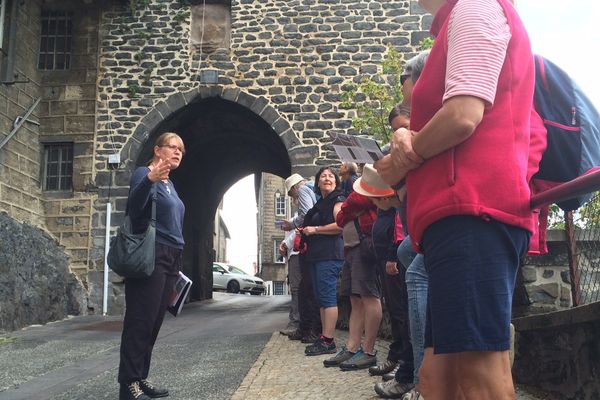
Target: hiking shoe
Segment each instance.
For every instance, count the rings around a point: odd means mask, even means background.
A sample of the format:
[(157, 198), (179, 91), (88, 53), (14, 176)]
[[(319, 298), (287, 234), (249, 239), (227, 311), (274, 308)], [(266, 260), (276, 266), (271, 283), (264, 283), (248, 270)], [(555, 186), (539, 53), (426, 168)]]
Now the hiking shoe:
[(306, 334), (300, 339), (302, 343), (306, 343), (313, 344), (318, 340), (320, 336), (317, 334), (312, 332), (307, 334)]
[(151, 398), (145, 394), (142, 390), (138, 381), (135, 381), (128, 384), (121, 384), (119, 394), (119, 400), (150, 400)]
[(139, 380), (140, 389), (148, 396), (151, 398), (159, 398), (168, 396), (169, 394), (168, 390), (164, 388), (160, 388), (153, 385), (152, 383), (145, 379)]
[(334, 357), (324, 360), (323, 363), (325, 367), (331, 367), (338, 366), (343, 362), (348, 360), (354, 356), (357, 353), (349, 351), (345, 345)]
[(376, 352), (373, 354), (369, 354), (360, 349), (349, 360), (342, 362), (339, 366), (342, 371), (347, 371), (363, 369), (376, 365), (377, 361)]
[(376, 365), (369, 368), (369, 374), (373, 376), (380, 376), (389, 373), (395, 369), (398, 363), (395, 361), (387, 360), (384, 362)]
[(396, 373), (400, 366), (401, 365), (397, 364), (396, 365), (391, 371), (387, 373), (382, 375), (382, 380), (385, 382), (395, 379), (395, 377)]
[(327, 354), (333, 354), (337, 351), (335, 342), (332, 340), (329, 344), (325, 341), (323, 335), (316, 340), (314, 344), (307, 346), (305, 350), (305, 355), (309, 356), (313, 356)]
[(401, 383), (394, 380), (389, 380), (391, 381), (377, 383), (374, 388), (375, 392), (382, 398), (402, 398), (404, 394), (405, 394), (415, 387), (412, 383)]
[(423, 396), (420, 393), (416, 388), (413, 388), (402, 396), (401, 400), (424, 400)]
[(414, 380), (413, 376), (414, 372), (414, 366), (413, 362), (407, 362), (403, 360), (400, 360), (396, 368), (391, 372), (382, 376), (383, 381), (387, 381), (391, 380), (395, 378), (398, 381), (404, 383), (412, 383)]

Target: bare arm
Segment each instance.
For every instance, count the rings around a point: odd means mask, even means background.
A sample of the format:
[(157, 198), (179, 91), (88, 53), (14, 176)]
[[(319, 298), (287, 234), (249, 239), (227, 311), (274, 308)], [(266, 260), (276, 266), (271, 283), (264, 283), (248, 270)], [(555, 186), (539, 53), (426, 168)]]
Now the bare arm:
[[(328, 235), (337, 235), (342, 233), (342, 228), (338, 226), (336, 222), (334, 222), (329, 224), (321, 226), (308, 226), (302, 229), (303, 233), (308, 236), (317, 234)], [(343, 203), (339, 202), (334, 205), (333, 214), (335, 220), (337, 215), (340, 210)]]
[(404, 178), (407, 172), (416, 168), (425, 160), (435, 156), (461, 143), (469, 138), (482, 120), (485, 109), (485, 101), (473, 96), (457, 96), (446, 101), (442, 107), (424, 127), (419, 133), (402, 128), (393, 133), (391, 154), (376, 162), (375, 167), (386, 183), (394, 185)]

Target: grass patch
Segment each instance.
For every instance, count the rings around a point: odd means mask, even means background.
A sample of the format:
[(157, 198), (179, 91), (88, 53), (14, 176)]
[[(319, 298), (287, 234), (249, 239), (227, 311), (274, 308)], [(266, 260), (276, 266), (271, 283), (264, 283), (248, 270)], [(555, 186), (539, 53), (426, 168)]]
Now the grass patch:
[(0, 336), (0, 346), (13, 343), (17, 340), (17, 338), (8, 336)]

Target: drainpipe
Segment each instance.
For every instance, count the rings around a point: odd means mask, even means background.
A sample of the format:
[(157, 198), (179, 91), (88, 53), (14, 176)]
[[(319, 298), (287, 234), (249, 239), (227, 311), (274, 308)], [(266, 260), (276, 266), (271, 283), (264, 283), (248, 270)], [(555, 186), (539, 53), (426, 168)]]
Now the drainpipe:
[(106, 219), (105, 240), (104, 263), (103, 286), (103, 305), (102, 312), (103, 316), (107, 316), (108, 298), (108, 281), (109, 269), (107, 259), (109, 249), (110, 241), (111, 214), (112, 210), (112, 206), (110, 202), (107, 202), (106, 207)]

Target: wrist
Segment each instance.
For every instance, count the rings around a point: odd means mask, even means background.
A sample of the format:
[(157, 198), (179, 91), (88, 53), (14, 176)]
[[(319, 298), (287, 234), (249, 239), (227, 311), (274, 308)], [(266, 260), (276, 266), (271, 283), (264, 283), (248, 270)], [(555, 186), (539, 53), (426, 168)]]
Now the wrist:
[(416, 132), (412, 130), (410, 130), (410, 134), (411, 134), (410, 140), (411, 150), (415, 157), (416, 162), (417, 166), (421, 164), (425, 161), (425, 158), (420, 155), (415, 149), (415, 146)]
[(315, 233), (316, 235), (319, 231), (320, 226), (315, 226)]

